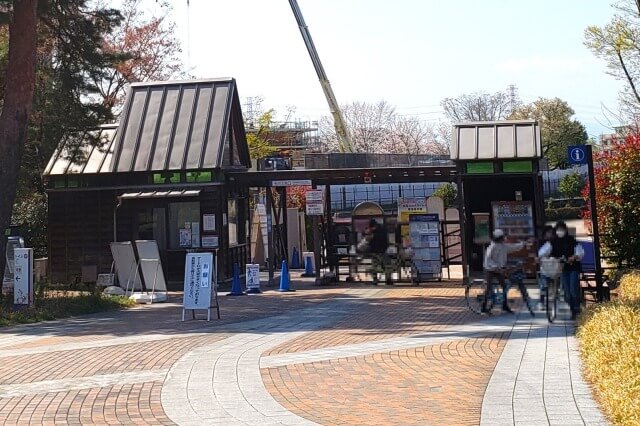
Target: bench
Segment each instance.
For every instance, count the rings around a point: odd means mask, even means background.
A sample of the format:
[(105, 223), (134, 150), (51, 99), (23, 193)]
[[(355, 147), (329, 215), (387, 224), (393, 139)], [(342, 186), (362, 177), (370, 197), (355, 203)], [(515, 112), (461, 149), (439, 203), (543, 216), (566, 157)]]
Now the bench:
[[(580, 276), (581, 292), (581, 300), (585, 301), (585, 294), (589, 293), (596, 301), (597, 297), (596, 274), (594, 242), (593, 241), (587, 240), (578, 240), (584, 250), (584, 256), (581, 262), (582, 268)], [(606, 301), (610, 296), (610, 289), (608, 283), (609, 277), (605, 274), (603, 269), (603, 274), (602, 278), (603, 282), (603, 295)]]

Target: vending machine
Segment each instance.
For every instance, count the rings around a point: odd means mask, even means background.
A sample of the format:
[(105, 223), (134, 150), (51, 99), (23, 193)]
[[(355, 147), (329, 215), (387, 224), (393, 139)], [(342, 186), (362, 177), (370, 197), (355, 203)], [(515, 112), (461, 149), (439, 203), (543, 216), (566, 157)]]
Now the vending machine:
[[(507, 237), (507, 241), (532, 241), (535, 237), (535, 223), (533, 211), (533, 203), (526, 201), (499, 201), (492, 203), (492, 212), (493, 230), (498, 229), (502, 229)], [(520, 260), (524, 263), (524, 270), (527, 275), (535, 275), (536, 270), (535, 257), (537, 255), (533, 246), (528, 249), (526, 248), (518, 252), (513, 253), (510, 257)]]

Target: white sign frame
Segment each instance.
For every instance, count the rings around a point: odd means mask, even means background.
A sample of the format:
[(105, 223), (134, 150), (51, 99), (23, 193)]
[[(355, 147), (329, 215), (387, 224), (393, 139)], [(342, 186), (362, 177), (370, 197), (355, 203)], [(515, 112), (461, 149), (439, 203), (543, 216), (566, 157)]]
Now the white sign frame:
[(143, 291), (142, 282), (137, 269), (137, 260), (133, 249), (133, 245), (131, 241), (124, 242), (111, 242), (110, 247), (115, 266), (116, 272), (120, 286), (125, 289), (125, 293), (129, 291), (129, 287), (131, 286), (131, 292), (138, 291)]
[(191, 310), (193, 319), (195, 319), (195, 314), (196, 310), (207, 310), (207, 321), (211, 320), (211, 309), (216, 307), (218, 320), (220, 317), (220, 313), (217, 292), (217, 272), (214, 261), (218, 253), (187, 253), (185, 259), (185, 268), (182, 319), (184, 322), (186, 310)]
[(135, 242), (139, 260), (140, 270), (146, 289), (149, 290), (149, 283), (152, 283), (151, 288), (152, 295), (157, 291), (167, 293), (166, 281), (164, 275), (158, 247), (156, 240), (136, 240)]

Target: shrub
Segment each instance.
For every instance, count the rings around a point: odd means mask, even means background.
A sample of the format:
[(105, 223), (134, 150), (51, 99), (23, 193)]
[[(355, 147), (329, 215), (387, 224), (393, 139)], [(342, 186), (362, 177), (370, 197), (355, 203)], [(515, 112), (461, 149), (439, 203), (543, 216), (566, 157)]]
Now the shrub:
[[(633, 267), (640, 266), (640, 213), (640, 155), (640, 134), (634, 134), (623, 140), (614, 142), (611, 148), (596, 155), (595, 186), (597, 206), (597, 214), (604, 254), (617, 259), (622, 263)], [(582, 195), (589, 196), (587, 187)], [(585, 212), (585, 218), (590, 218), (590, 212)]]
[(580, 195), (585, 185), (585, 181), (582, 175), (576, 172), (573, 172), (562, 177), (559, 182), (558, 189), (562, 195), (568, 198), (577, 197)]
[(604, 409), (616, 425), (640, 425), (640, 359), (637, 348), (640, 347), (640, 303), (625, 303), (617, 301), (589, 308), (578, 334), (581, 344), (581, 353), (587, 373), (587, 379), (592, 382)]
[(621, 300), (628, 302), (636, 303), (640, 303), (640, 271), (632, 271), (626, 274), (620, 279), (619, 290), (619, 296)]
[(434, 191), (432, 195), (438, 197), (442, 198), (446, 209), (451, 206), (455, 203), (457, 196), (457, 189), (455, 185), (451, 183), (446, 183), (439, 187)]
[(106, 296), (99, 294), (95, 294), (59, 291), (50, 291), (43, 294), (36, 294), (34, 306), (18, 311), (13, 311), (11, 305), (14, 299), (6, 297), (0, 301), (0, 327), (22, 323), (30, 323), (111, 310), (120, 309), (134, 305), (136, 303), (129, 298), (117, 296)]
[(549, 209), (545, 210), (546, 219), (549, 221), (553, 221), (573, 219), (580, 219), (582, 214), (582, 208), (578, 207), (561, 207), (563, 208)]

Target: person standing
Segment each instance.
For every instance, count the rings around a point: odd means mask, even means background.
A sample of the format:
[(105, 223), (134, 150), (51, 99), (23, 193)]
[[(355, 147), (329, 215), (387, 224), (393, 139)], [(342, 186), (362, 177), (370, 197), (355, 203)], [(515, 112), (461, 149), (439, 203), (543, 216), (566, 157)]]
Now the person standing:
[(581, 261), (584, 255), (584, 249), (573, 236), (568, 233), (566, 222), (560, 221), (555, 225), (555, 232), (556, 236), (551, 241), (551, 257), (558, 258), (563, 258), (565, 262), (561, 277), (561, 282), (563, 287), (565, 298), (571, 310), (571, 319), (575, 320), (581, 309), (581, 304), (579, 275), (581, 271)]
[[(551, 226), (545, 226), (542, 231), (540, 243), (538, 249), (538, 260), (548, 258), (550, 257), (552, 249), (551, 242), (555, 237), (555, 229)], [(547, 292), (549, 278), (540, 272), (538, 280), (540, 296), (539, 305), (539, 309), (544, 309), (545, 303), (545, 299)]]
[(482, 308), (482, 312), (488, 312), (487, 303), (493, 292), (493, 281), (497, 280), (498, 284), (502, 287), (504, 296), (502, 310), (508, 312), (513, 312), (508, 305), (507, 288), (506, 290), (505, 278), (508, 254), (521, 250), (526, 246), (523, 242), (512, 244), (505, 243), (505, 234), (500, 228), (493, 231), (493, 239), (486, 251), (483, 265), (485, 272), (486, 289)]

